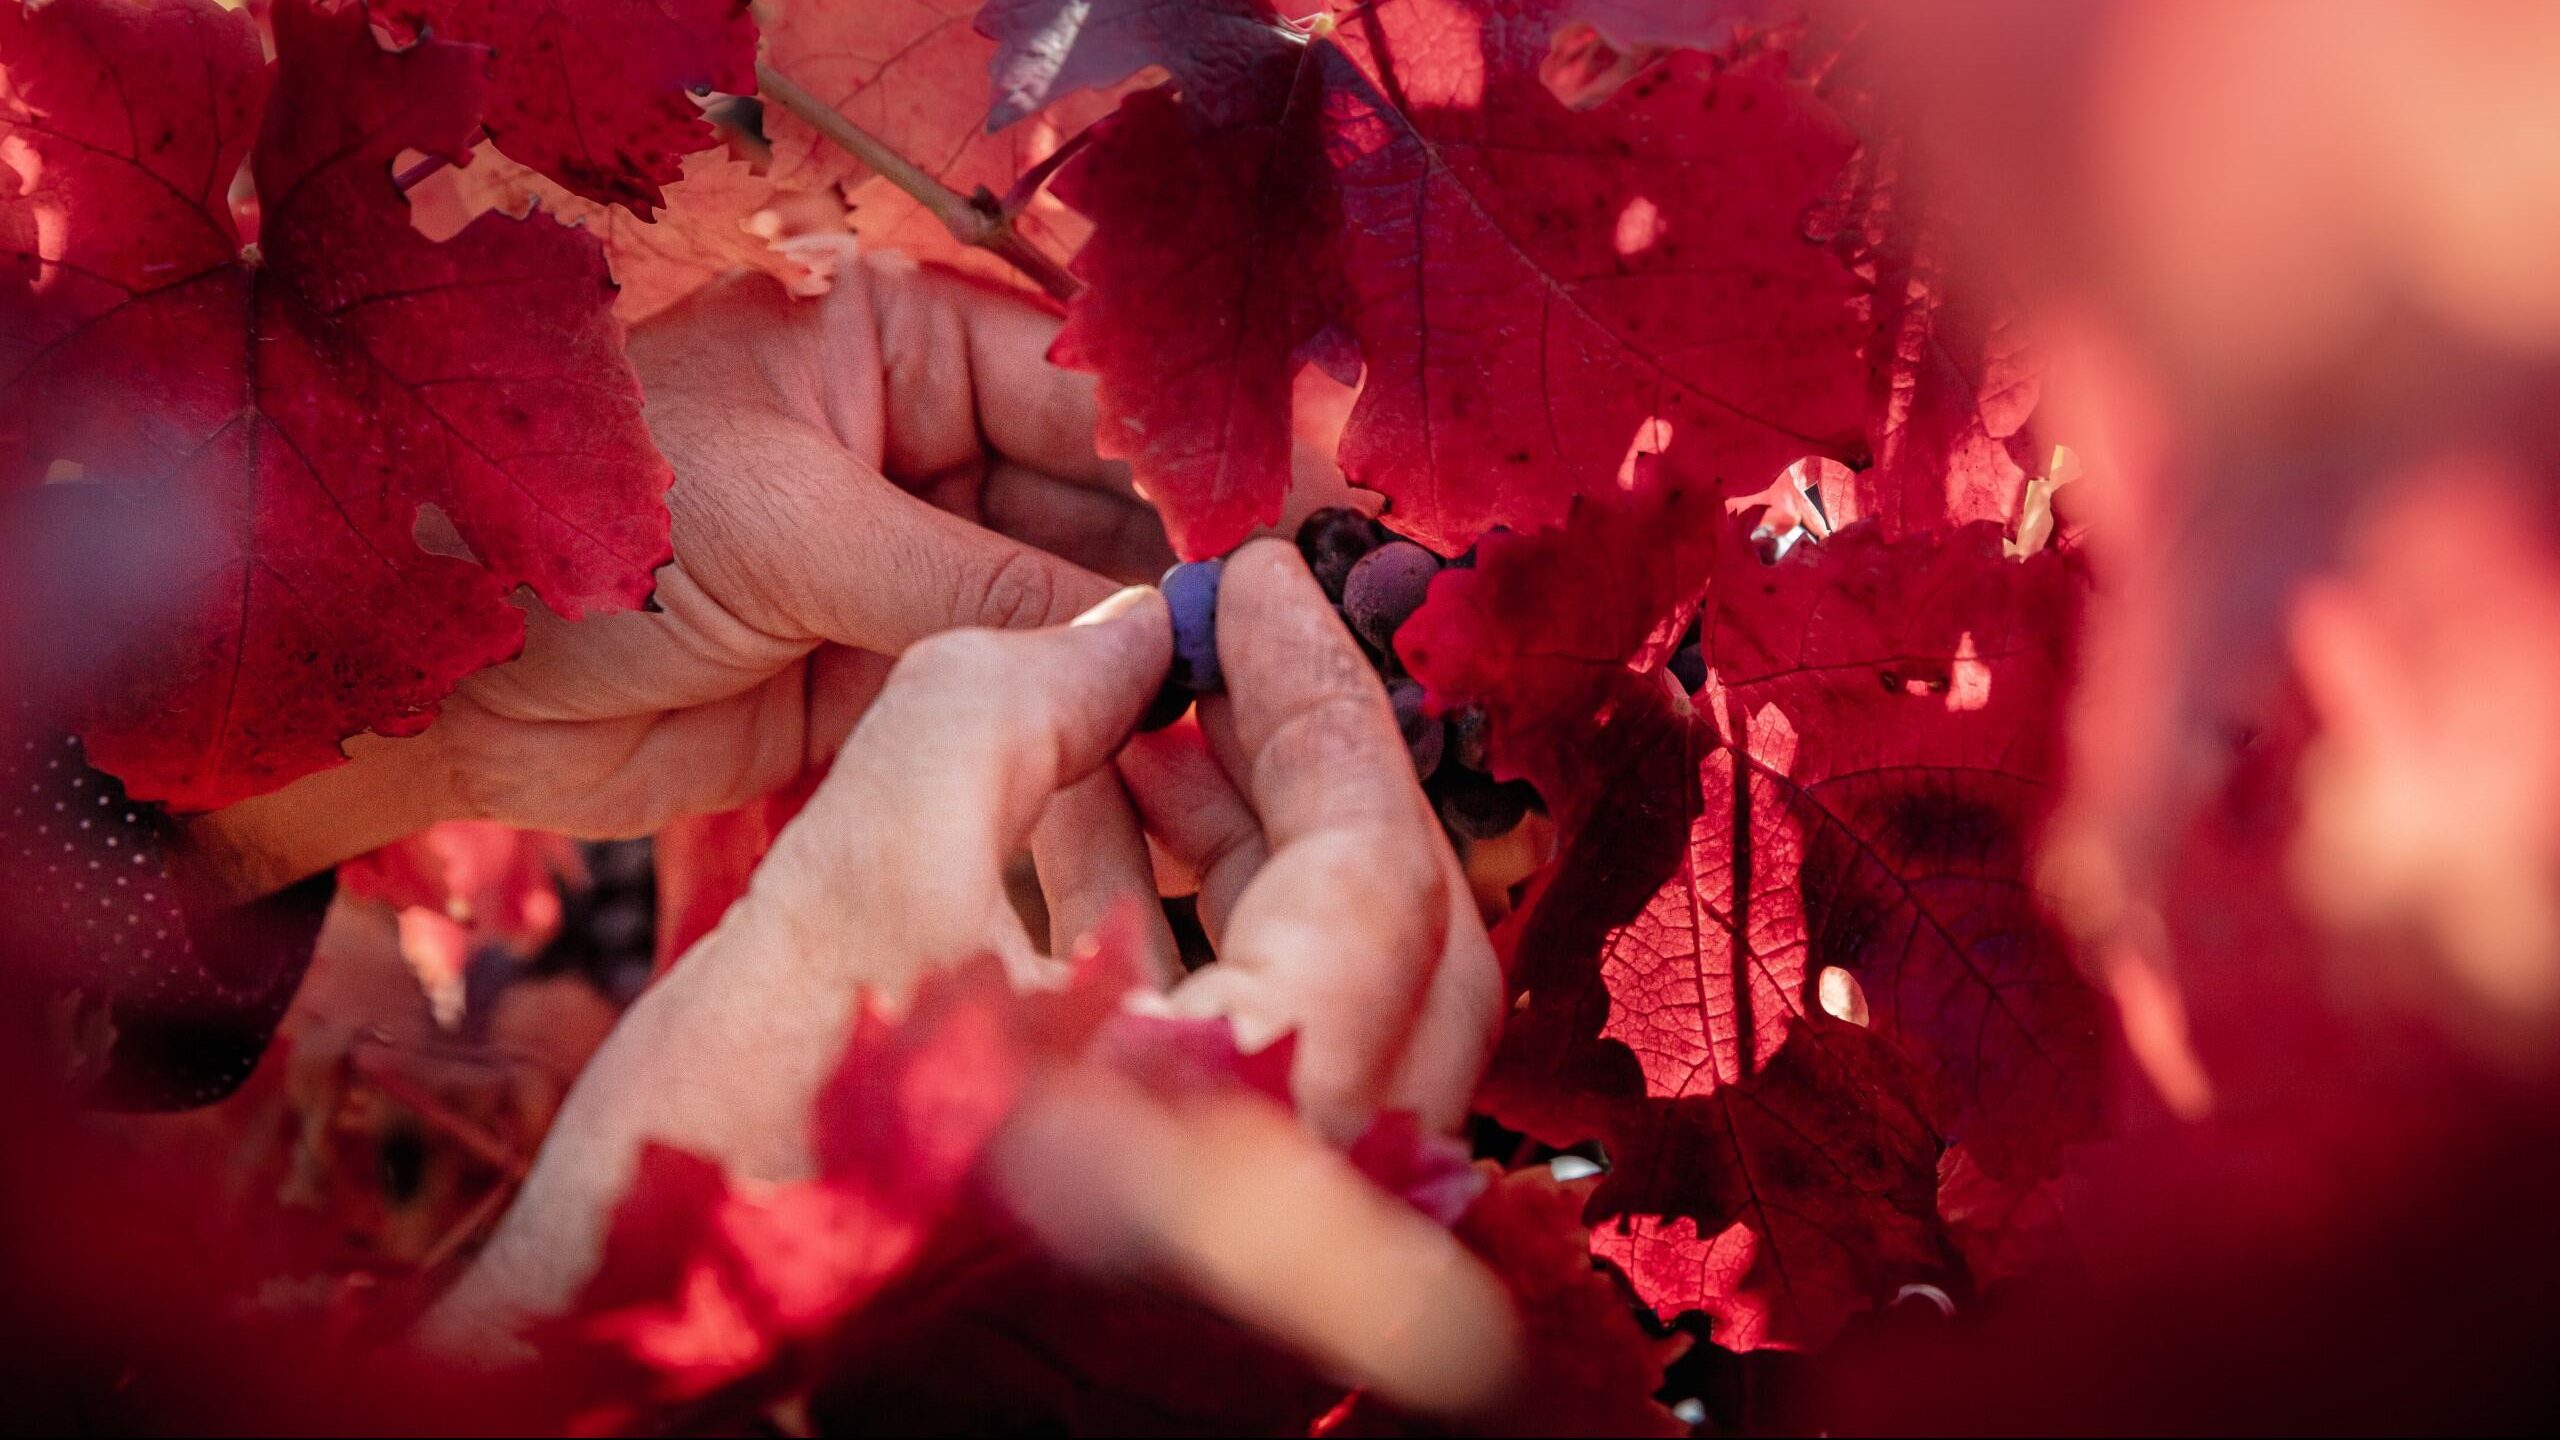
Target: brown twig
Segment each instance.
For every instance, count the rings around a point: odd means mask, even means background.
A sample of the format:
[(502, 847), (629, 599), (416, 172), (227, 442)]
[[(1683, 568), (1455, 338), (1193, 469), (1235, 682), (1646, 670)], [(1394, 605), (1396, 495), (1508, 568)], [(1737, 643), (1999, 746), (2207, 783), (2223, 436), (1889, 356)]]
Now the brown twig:
[(759, 62), (758, 73), (762, 94), (813, 127), (924, 207), (959, 242), (988, 251), (1014, 268), (1057, 301), (1071, 300), (1082, 287), (1063, 267), (1020, 235), (1003, 203), (982, 190), (974, 197), (962, 196), (829, 106), (800, 84), (767, 63)]

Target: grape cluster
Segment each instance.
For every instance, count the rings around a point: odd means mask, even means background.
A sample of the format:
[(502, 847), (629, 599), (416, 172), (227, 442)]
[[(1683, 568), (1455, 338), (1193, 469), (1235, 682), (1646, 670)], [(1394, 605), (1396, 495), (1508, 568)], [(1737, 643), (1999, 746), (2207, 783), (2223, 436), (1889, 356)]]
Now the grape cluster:
[[(1328, 508), (1307, 516), (1295, 539), (1307, 565), (1383, 680), (1413, 766), (1446, 829), (1467, 840), (1487, 840), (1506, 834), (1538, 803), (1534, 789), (1521, 781), (1498, 781), (1487, 772), (1486, 717), (1478, 706), (1439, 717), (1428, 712), (1423, 687), (1406, 673), (1393, 647), (1395, 633), (1423, 605), (1432, 578), (1445, 568), (1470, 566), (1473, 554), (1448, 563), (1421, 545), (1395, 537), (1363, 514), (1346, 508)], [(1160, 582), (1174, 621), (1176, 658), (1170, 676), (1142, 725), (1157, 729), (1178, 719), (1195, 695), (1221, 688), (1215, 641), (1217, 597), (1224, 561), (1209, 560), (1176, 565)]]

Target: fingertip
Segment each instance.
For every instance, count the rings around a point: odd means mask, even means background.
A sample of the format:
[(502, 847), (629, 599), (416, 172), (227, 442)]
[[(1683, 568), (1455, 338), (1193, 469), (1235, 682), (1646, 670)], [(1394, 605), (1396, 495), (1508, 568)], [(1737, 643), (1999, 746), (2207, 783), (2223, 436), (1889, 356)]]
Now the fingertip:
[(1089, 644), (1098, 641), (1111, 647), (1118, 663), (1124, 664), (1130, 672), (1160, 678), (1172, 663), (1173, 631), (1170, 610), (1160, 590), (1144, 585), (1123, 588), (1071, 619), (1066, 628), (1071, 635), (1081, 631)]
[(1284, 592), (1302, 587), (1321, 596), (1321, 592), (1294, 543), (1276, 536), (1265, 535), (1249, 540), (1228, 557), (1228, 571), (1224, 584), (1233, 585), (1240, 581), (1257, 592), (1269, 588)]
[(1111, 624), (1144, 607), (1151, 598), (1160, 609), (1163, 605), (1163, 596), (1153, 586), (1131, 585), (1122, 588), (1077, 615), (1068, 622), (1071, 626), (1090, 626)]

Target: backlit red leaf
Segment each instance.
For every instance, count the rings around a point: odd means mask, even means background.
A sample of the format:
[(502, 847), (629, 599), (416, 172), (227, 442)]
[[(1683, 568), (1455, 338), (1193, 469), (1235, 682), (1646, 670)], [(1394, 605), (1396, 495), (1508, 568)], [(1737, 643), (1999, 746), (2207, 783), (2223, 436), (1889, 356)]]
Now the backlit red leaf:
[[(1933, 1260), (1938, 1144), (1951, 1137), (1995, 1174), (2035, 1177), (2093, 1125), (2100, 1010), (2027, 890), (2028, 848), (2050, 799), (2074, 580), (2057, 556), (2007, 561), (1993, 526), (1898, 542), (1858, 525), (1763, 566), (1741, 535), (1749, 521), (1649, 480), (1617, 505), (1587, 505), (1561, 532), (1488, 538), (1474, 570), (1443, 577), (1399, 648), (1442, 703), (1489, 705), (1497, 764), (1542, 784), (1565, 829), (1557, 869), (1505, 933), (1523, 1005), (1510, 1023), (1491, 1088), (1498, 1114), (1560, 1142), (1598, 1134), (1616, 1162), (1601, 1208), (1637, 1218), (1606, 1244), (1657, 1306), (1718, 1311), (1728, 1345), (1819, 1343), (1899, 1265)], [(1706, 685), (1686, 704), (1648, 664), (1701, 586)], [(1686, 560), (1610, 569), (1630, 552)]]
[[(766, 52), (771, 66), (958, 196), (1004, 201), (1022, 177), (1055, 154), (1064, 140), (1110, 109), (1116, 94), (1082, 94), (1062, 99), (1041, 121), (990, 133), (987, 76), (997, 45), (970, 27), (978, 0), (787, 0), (774, 6), (766, 25)], [(772, 178), (792, 189), (817, 190), (840, 184), (854, 207), (854, 227), (868, 248), (892, 248), (918, 260), (946, 264), (995, 283), (1022, 287), (1024, 278), (988, 250), (957, 241), (939, 216), (783, 105), (768, 103), (764, 123), (773, 145)], [(1010, 224), (1026, 243), (1055, 259), (1073, 253), (1086, 231), (1080, 219), (1046, 196), (1029, 196), (1009, 211)]]
[(622, 204), (645, 219), (665, 198), (662, 188), (680, 177), (680, 156), (711, 146), (715, 136), (687, 91), (753, 92), (756, 27), (744, 0), (377, 0), (374, 8), (396, 27), (485, 46), (495, 54), (482, 124), (505, 154), (598, 203)]
[[(178, 622), (139, 638), (115, 710), (90, 730), (92, 756), (144, 797), (209, 808), (333, 763), (350, 732), (417, 730), (460, 676), (515, 652), (523, 620), (504, 598), (519, 583), (567, 617), (640, 603), (667, 552), (666, 467), (648, 440), (594, 240), (554, 225), (486, 216), (443, 245), (414, 233), (389, 172), (404, 149), (458, 156), (479, 113), (486, 51), (429, 40), (397, 54), (380, 49), (361, 15), (294, 0), (275, 8), (278, 61), (251, 169), (264, 222), (247, 247), (225, 200), (270, 79), (249, 20), (200, 0), (156, 0), (147, 7), (63, 0), (35, 11), (0, 6), (0, 121), (20, 183), (0, 207), (16, 291), (0, 292), (0, 468), (9, 484), (32, 484), (68, 463), (91, 480), (202, 505), (226, 530), (217, 567), (168, 579), (187, 599)], [(422, 549), (416, 531), (433, 505), (479, 564)]]
[(1017, 994), (999, 961), (986, 955), (923, 981), (903, 1015), (867, 1006), (813, 1112), (816, 1179), (777, 1186), (735, 1180), (710, 1161), (666, 1147), (651, 1146), (616, 1213), (601, 1263), (574, 1312), (545, 1337), (555, 1356), (583, 1365), (604, 1383), (589, 1427), (619, 1426), (742, 1386), (777, 1396), (809, 1382), (824, 1342), (916, 1258), (936, 1225), (953, 1212), (986, 1144), (1011, 1111), (1035, 1067), (1077, 1054), (1137, 977), (1128, 945), (1106, 938), (1063, 994)]
[(441, 240), (490, 209), (519, 217), (536, 207), (558, 222), (582, 227), (601, 241), (616, 287), (615, 314), (627, 325), (638, 325), (732, 269), (753, 269), (771, 275), (798, 296), (820, 294), (831, 284), (840, 241), (850, 228), (846, 204), (832, 185), (813, 192), (788, 190), (725, 151), (702, 151), (682, 157), (681, 176), (664, 186), (661, 207), (652, 220), (582, 197), (484, 145), (468, 167), (440, 171), (410, 188), (409, 199), (421, 229)]
[[(1271, 124), (1202, 130), (1165, 90), (1138, 93), (1093, 129), (1090, 149), (1058, 176), (1059, 198), (1099, 223), (1072, 268), (1090, 288), (1071, 306), (1052, 358), (1099, 375), (1097, 450), (1131, 463), (1138, 483), (1162, 512), (1175, 547), (1186, 555), (1220, 554), (1256, 527), (1277, 521), (1288, 483), (1293, 379), (1328, 325), (1321, 298), (1331, 227), (1330, 195), (1313, 169), (1312, 70), (1297, 72), (1301, 94), (1280, 105)], [(1270, 79), (1286, 87), (1294, 66), (1284, 63)]]
[[(991, 46), (970, 27), (978, 0), (875, 0), (853, 5), (834, 0), (782, 0), (764, 26), (765, 49), (770, 65), (927, 173), (939, 174), (958, 159), (986, 119), (985, 67)], [(856, 185), (870, 176), (864, 164), (782, 106), (767, 109), (766, 129), (773, 142), (775, 178), (806, 189), (835, 180)]]
[[(1192, 554), (1217, 553), (1278, 514), (1288, 472), (1285, 428), (1257, 422), (1302, 361), (1353, 343), (1366, 378), (1338, 455), (1350, 479), (1388, 494), (1391, 525), (1452, 551), (1496, 524), (1523, 528), (1558, 521), (1573, 495), (1614, 493), (1623, 462), (1641, 435), (1677, 465), (1752, 491), (1802, 455), (1855, 452), (1862, 403), (1854, 277), (1804, 232), (1804, 213), (1830, 189), (1853, 148), (1847, 130), (1773, 58), (1733, 69), (1699, 53), (1673, 53), (1596, 109), (1567, 110), (1539, 77), (1559, 17), (1466, 0), (1394, 0), (1304, 43), (1273, 33), (1240, 103), (1142, 117), (1079, 155), (1062, 192), (1097, 223), (1080, 272), (1094, 282), (1061, 356), (1103, 373), (1102, 447), (1130, 460)], [(1161, 174), (1228, 177), (1200, 218), (1169, 225), (1171, 200), (1139, 186)], [(1136, 295), (1120, 277), (1144, 269), (1153, 293)]]
[(1639, 1321), (1624, 1288), (1592, 1261), (1591, 1238), (1582, 1220), (1594, 1181), (1557, 1182), (1542, 1165), (1495, 1178), (1454, 1227), (1458, 1237), (1493, 1269), (1513, 1298), (1524, 1329), (1523, 1352), (1506, 1399), (1481, 1427), (1433, 1425), (1396, 1414), (1369, 1397), (1360, 1397), (1313, 1430), (1319, 1436), (1441, 1434), (1681, 1436), (1691, 1431), (1653, 1396), (1663, 1385), (1665, 1366), (1688, 1348), (1685, 1338), (1653, 1336)]
[(1834, 524), (1873, 518), (1891, 536), (1980, 521), (2017, 523), (2029, 473), (2042, 467), (2030, 426), (2042, 390), (2042, 361), (1993, 298), (2000, 293), (1982, 273), (1961, 273), (1951, 256), (1948, 218), (1906, 172), (1906, 139), (1873, 118), (1874, 106), (1849, 102), (1873, 130), (1837, 196), (1815, 213), (1811, 233), (1828, 239), (1865, 284), (1859, 304), (1871, 324), (1863, 349), (1869, 369), (1868, 466), (1823, 485), (1824, 498)]
[(1000, 46), (992, 66), (993, 98), (986, 122), (991, 129), (1014, 123), (1073, 91), (1110, 87), (1153, 65), (1169, 68), (1191, 102), (1212, 113), (1238, 99), (1228, 93), (1260, 65), (1281, 19), (1270, 0), (988, 0), (977, 12), (975, 28)]
[(1837, 451), (1854, 434), (1859, 411), (1848, 276), (1831, 257), (1809, 251), (1797, 217), (1821, 195), (1850, 153), (1846, 130), (1775, 66), (1720, 71), (1706, 56), (1675, 53), (1597, 110), (1565, 111), (1538, 80), (1549, 28), (1456, 0), (1403, 0), (1344, 31), (1373, 85), (1333, 93), (1325, 117), (1330, 159), (1342, 183), (1348, 319), (1369, 372), (1340, 454), (1350, 479), (1389, 494), (1399, 527), (1455, 550), (1495, 523), (1523, 527), (1559, 521), (1571, 495), (1614, 492), (1622, 460), (1650, 419), (1668, 424), (1668, 458), (1750, 489), (1806, 453)]

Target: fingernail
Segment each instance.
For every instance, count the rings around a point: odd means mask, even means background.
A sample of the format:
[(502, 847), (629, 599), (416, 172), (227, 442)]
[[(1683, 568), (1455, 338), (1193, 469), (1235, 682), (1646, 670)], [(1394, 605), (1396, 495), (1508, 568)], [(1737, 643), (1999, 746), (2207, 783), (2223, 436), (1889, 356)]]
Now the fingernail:
[(1070, 623), (1071, 627), (1106, 624), (1126, 614), (1141, 602), (1152, 591), (1150, 586), (1130, 586), (1116, 592), (1077, 616)]

